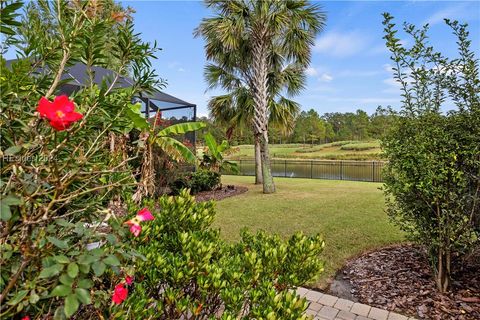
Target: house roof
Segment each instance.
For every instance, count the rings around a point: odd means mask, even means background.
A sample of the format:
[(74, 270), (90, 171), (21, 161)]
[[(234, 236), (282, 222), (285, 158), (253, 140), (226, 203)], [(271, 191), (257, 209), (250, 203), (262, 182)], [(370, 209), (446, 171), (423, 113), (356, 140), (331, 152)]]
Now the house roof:
[[(87, 66), (84, 64), (79, 62), (71, 66), (66, 67), (64, 73), (61, 78), (61, 80), (67, 82), (59, 88), (59, 91), (66, 94), (70, 94), (75, 91), (79, 90), (81, 87), (86, 86), (89, 80), (89, 76), (87, 70)], [(146, 93), (139, 95), (143, 98), (156, 100), (170, 104), (174, 107), (195, 107), (196, 105), (160, 91), (158, 91), (151, 93)], [(98, 66), (92, 66), (94, 84), (95, 83), (100, 85), (104, 80), (108, 86), (112, 82), (116, 75), (114, 71)], [(120, 76), (115, 85), (118, 88), (126, 88), (131, 86), (135, 83), (131, 78), (124, 76)], [(9, 67), (16, 59), (6, 60), (6, 66)], [(38, 68), (37, 73), (44, 73), (44, 68)], [(152, 105), (153, 109), (157, 109), (156, 106)]]

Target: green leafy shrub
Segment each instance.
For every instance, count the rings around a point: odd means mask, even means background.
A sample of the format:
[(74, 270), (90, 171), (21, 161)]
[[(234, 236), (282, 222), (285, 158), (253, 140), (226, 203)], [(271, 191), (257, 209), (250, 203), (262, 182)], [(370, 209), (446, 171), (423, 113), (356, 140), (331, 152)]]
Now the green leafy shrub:
[[(146, 226), (139, 238), (132, 240), (139, 252), (146, 257), (146, 261), (137, 261), (135, 291), (126, 301), (126, 305), (115, 314), (127, 318), (147, 318), (152, 316), (158, 319), (179, 319), (188, 315), (203, 319), (215, 317), (225, 319), (306, 319), (303, 313), (307, 307), (307, 301), (289, 290), (310, 280), (322, 270), (323, 265), (318, 258), (325, 243), (317, 236), (308, 237), (297, 233), (285, 241), (276, 236), (270, 236), (262, 232), (254, 235), (244, 231), (240, 242), (233, 244), (227, 244), (219, 238), (219, 231), (211, 228), (215, 215), (213, 202), (196, 203), (187, 190), (183, 190), (178, 197), (160, 197), (154, 221)], [(150, 207), (154, 204), (146, 204)]]
[(170, 191), (172, 195), (179, 195), (181, 190), (184, 189), (190, 189), (190, 179), (189, 175), (188, 175), (182, 174), (184, 175), (181, 175), (173, 181), (169, 183), (169, 185)]
[[(386, 193), (389, 197), (388, 212), (394, 221), (409, 233), (411, 237), (427, 247), (438, 289), (443, 292), (450, 289), (452, 268), (458, 268), (460, 257), (480, 245), (480, 226), (475, 222), (480, 214), (480, 109), (480, 85), (478, 61), (471, 50), (466, 25), (446, 20), (457, 39), (459, 58), (447, 59), (427, 43), (428, 26), (418, 29), (410, 24), (405, 24), (404, 31), (414, 39), (412, 48), (404, 48), (396, 35), (397, 31), (390, 15), (384, 13), (385, 37), (395, 65), (393, 70), (396, 80), (402, 85), (403, 107), (392, 129), (383, 140), (382, 146), (388, 161), (384, 176)], [(441, 110), (447, 98), (452, 100), (457, 109), (445, 113)]]
[(192, 173), (182, 175), (169, 184), (171, 190), (171, 194), (178, 195), (182, 189), (190, 189), (192, 194), (196, 194), (203, 191), (209, 191), (213, 190), (219, 186), (221, 181), (221, 176), (219, 172), (209, 170), (205, 169), (200, 169)]
[(201, 169), (191, 174), (190, 179), (190, 187), (193, 194), (203, 191), (209, 191), (213, 190), (220, 185), (221, 177), (220, 173), (215, 171)]

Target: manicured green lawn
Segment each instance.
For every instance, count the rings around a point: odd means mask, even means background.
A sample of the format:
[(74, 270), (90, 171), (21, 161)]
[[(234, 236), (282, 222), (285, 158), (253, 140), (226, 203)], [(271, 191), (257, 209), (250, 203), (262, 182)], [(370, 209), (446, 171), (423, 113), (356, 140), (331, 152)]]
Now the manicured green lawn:
[(249, 191), (241, 195), (225, 199), (217, 202), (217, 214), (215, 226), (220, 228), (222, 237), (230, 241), (238, 240), (241, 228), (246, 227), (252, 230), (262, 229), (274, 233), (278, 233), (286, 237), (297, 231), (302, 231), (307, 234), (320, 233), (324, 238), (326, 245), (323, 257), (326, 263), (325, 273), (321, 274), (316, 286), (324, 287), (346, 260), (367, 250), (393, 243), (404, 241), (403, 233), (390, 223), (384, 211), (384, 198), (379, 183), (302, 179), (276, 178), (277, 193), (269, 195), (262, 194), (261, 186), (253, 185), (254, 177), (234, 176), (222, 176), (222, 183), (248, 186)]

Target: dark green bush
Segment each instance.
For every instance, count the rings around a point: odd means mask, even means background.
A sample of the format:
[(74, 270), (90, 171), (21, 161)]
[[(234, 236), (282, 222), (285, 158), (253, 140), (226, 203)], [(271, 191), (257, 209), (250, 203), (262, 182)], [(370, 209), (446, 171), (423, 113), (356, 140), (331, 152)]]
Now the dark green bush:
[(190, 189), (192, 194), (196, 194), (203, 191), (209, 191), (213, 190), (220, 185), (221, 177), (221, 173), (205, 169), (201, 169), (197, 171), (190, 174), (184, 175), (181, 176), (169, 184), (171, 191), (171, 195), (176, 195), (180, 194), (180, 190), (185, 189)]
[(116, 316), (132, 319), (146, 319), (152, 316), (156, 319), (181, 319), (193, 314), (195, 319), (219, 318), (224, 319), (307, 319), (303, 313), (307, 307), (307, 302), (290, 290), (309, 281), (323, 269), (319, 256), (323, 249), (324, 243), (319, 236), (308, 237), (301, 234), (296, 234), (286, 241), (277, 236), (271, 236), (261, 232), (255, 235), (244, 231), (240, 242), (230, 245), (220, 239), (219, 231), (211, 228), (215, 213), (213, 202), (196, 203), (193, 197), (185, 190), (177, 197), (162, 197), (159, 202), (160, 209), (154, 213), (155, 220), (146, 225), (139, 238), (133, 240), (134, 244), (146, 260), (137, 262), (135, 278), (135, 290), (117, 312)]
[(221, 176), (219, 172), (209, 170), (205, 170), (201, 169), (193, 173), (190, 178), (190, 183), (191, 193), (195, 194), (202, 191), (209, 191), (214, 189), (220, 185)]
[(170, 191), (172, 195), (179, 195), (181, 190), (184, 189), (190, 189), (190, 176), (188, 175), (180, 175), (178, 178), (173, 181), (169, 183)]

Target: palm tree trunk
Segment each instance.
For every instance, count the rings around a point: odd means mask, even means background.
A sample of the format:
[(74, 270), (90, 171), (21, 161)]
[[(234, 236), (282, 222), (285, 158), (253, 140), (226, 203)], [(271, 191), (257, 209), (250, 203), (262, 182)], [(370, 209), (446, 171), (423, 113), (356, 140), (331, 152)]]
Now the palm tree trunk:
[(262, 161), (261, 163), (261, 153), (260, 136), (257, 134), (255, 134), (254, 137), (255, 161), (255, 184), (263, 184)]
[(261, 144), (260, 142), (261, 150), (262, 171), (263, 181), (263, 193), (268, 194), (275, 192), (275, 187), (271, 170), (271, 166), (269, 153), (268, 142), (268, 132), (264, 131), (261, 136)]
[(261, 33), (253, 47), (254, 66), (253, 67), (254, 101), (255, 109), (254, 120), (255, 134), (260, 137), (260, 150), (262, 167), (263, 185), (263, 192), (267, 194), (276, 192), (271, 171), (268, 143), (268, 109), (267, 105), (268, 101), (267, 74), (268, 74), (267, 53), (267, 47), (262, 40), (263, 38)]

